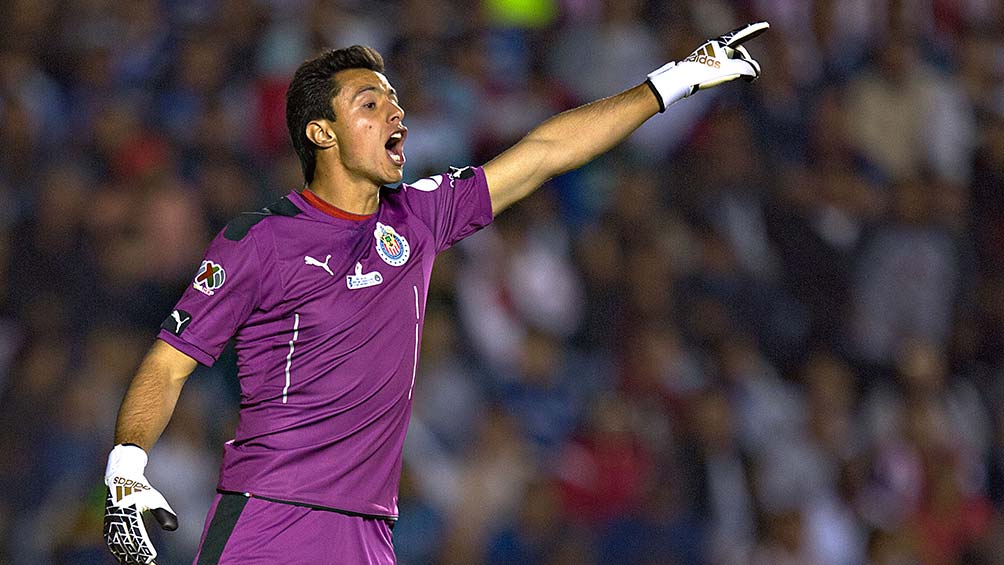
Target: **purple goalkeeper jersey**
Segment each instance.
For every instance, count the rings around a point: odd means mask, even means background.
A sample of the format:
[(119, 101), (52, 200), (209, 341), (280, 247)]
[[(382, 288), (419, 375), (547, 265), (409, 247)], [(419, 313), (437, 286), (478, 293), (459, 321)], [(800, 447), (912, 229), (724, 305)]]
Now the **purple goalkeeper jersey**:
[(483, 170), (470, 167), (381, 191), (378, 209), (372, 216), (349, 220), (332, 216), (309, 203), (295, 191), (265, 209), (235, 218), (211, 243), (196, 276), (159, 332), (159, 338), (202, 363), (211, 366), (230, 339), (235, 336), (241, 394), (239, 420), (234, 439), (225, 444), (218, 489), (375, 516), (396, 517), (402, 449), (410, 416), (428, 285), (436, 254), (492, 222), (491, 203)]

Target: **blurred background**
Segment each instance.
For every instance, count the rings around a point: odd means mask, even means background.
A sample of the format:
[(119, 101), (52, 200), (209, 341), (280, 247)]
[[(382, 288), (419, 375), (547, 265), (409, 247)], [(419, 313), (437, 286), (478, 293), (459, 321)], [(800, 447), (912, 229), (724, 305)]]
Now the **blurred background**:
[[(343, 0), (0, 0), (0, 563), (111, 563), (100, 536), (104, 490), (101, 480), (119, 402), (138, 362), (198, 266), (204, 247), (232, 216), (268, 204), (300, 183), (299, 166), (287, 140), (282, 97), (294, 68), (322, 48), (366, 43), (383, 52), (410, 125), (405, 180), (488, 160), (550, 114), (637, 84), (650, 71), (743, 22), (767, 19), (773, 29), (748, 46), (765, 70), (759, 83), (729, 85), (685, 100), (645, 125), (624, 145), (585, 168), (556, 179), (480, 233), (441, 256), (434, 271), (394, 539), (401, 563), (878, 564), (1004, 563), (1004, 4), (997, 0), (689, 0)], [(180, 513), (181, 530), (157, 537), (161, 564), (190, 562), (214, 490), (221, 445), (232, 434), (239, 396), (232, 352), (211, 368), (200, 367), (188, 381), (171, 424), (153, 452), (147, 475)]]

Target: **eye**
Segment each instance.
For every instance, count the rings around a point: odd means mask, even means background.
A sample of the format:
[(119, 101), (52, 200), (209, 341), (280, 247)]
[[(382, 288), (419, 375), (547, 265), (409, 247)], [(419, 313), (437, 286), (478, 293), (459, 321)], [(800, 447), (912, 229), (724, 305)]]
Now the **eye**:
[(376, 103), (374, 102), (368, 102), (364, 104), (364, 107), (368, 109), (375, 109), (376, 107)]

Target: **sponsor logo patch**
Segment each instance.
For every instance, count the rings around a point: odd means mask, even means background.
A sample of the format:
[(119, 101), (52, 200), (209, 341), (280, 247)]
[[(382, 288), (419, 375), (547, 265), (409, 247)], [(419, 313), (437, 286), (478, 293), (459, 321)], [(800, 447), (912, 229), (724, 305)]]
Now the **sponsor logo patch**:
[(388, 264), (395, 267), (403, 265), (408, 259), (410, 255), (410, 247), (406, 239), (401, 235), (395, 231), (393, 227), (378, 222), (374, 231), (374, 235), (376, 240), (376, 249), (380, 257)]
[(195, 289), (209, 296), (213, 295), (215, 290), (220, 288), (225, 283), (226, 275), (224, 268), (220, 265), (210, 260), (204, 260), (201, 265), (193, 283)]
[(382, 283), (383, 277), (378, 271), (374, 271), (367, 273), (362, 273), (362, 265), (358, 261), (355, 266), (355, 274), (346, 276), (347, 287), (351, 290), (359, 289), (378, 285)]
[(160, 327), (179, 337), (184, 330), (185, 330), (193, 318), (188, 312), (176, 308), (166, 320), (162, 324)]

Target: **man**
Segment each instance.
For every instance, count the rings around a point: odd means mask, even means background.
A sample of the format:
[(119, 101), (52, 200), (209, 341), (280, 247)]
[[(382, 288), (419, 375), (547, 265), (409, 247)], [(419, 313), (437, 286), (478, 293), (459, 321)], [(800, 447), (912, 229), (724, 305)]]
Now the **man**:
[(231, 336), (235, 338), (242, 395), (236, 437), (225, 445), (217, 496), (208, 515), (197, 563), (297, 562), (394, 563), (391, 528), (397, 517), (397, 489), (418, 359), (426, 293), (435, 255), (484, 226), (501, 211), (554, 176), (583, 165), (616, 144), (666, 106), (701, 89), (740, 77), (754, 81), (760, 67), (739, 44), (769, 27), (760, 22), (708, 42), (682, 62), (666, 64), (633, 89), (554, 116), (483, 167), (459, 169), (392, 189), (384, 185), (401, 182), (407, 131), (395, 91), (383, 74), (383, 60), (374, 50), (358, 46), (324, 53), (299, 67), (287, 92), (287, 125), (303, 169), (305, 186), (266, 208), (231, 221), (209, 247), (194, 280), (171, 313), (129, 387), (120, 410), (105, 479), (109, 489), (104, 534), (111, 552), (122, 563), (151, 563), (156, 555), (140, 515), (149, 510), (164, 529), (175, 530), (178, 520), (165, 499), (144, 477), (147, 454), (169, 421), (184, 381), (198, 363), (212, 365)]

